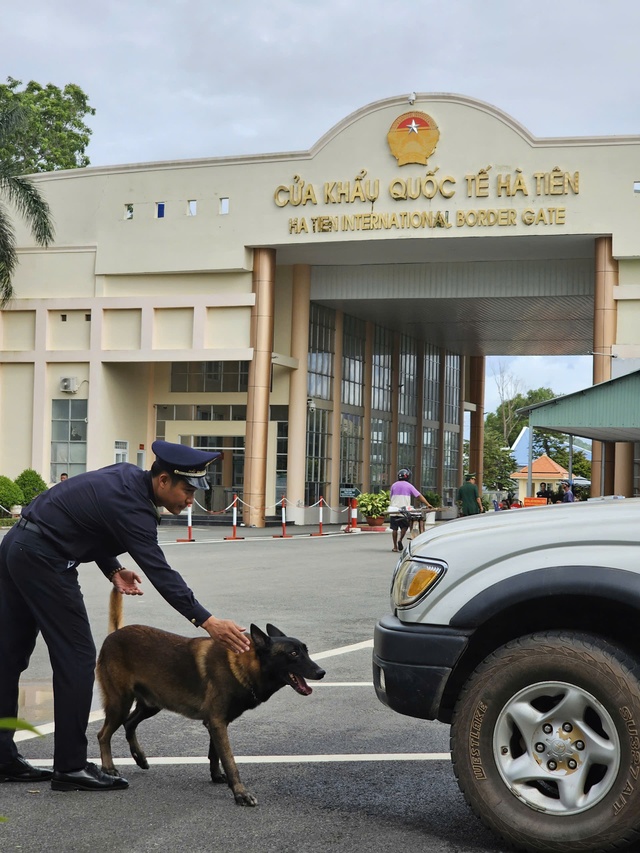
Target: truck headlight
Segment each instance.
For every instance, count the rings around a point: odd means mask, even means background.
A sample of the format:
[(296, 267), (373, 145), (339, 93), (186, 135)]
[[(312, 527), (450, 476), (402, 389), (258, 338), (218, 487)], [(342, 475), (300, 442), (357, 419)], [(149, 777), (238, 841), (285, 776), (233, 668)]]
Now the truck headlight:
[(396, 571), (392, 588), (392, 605), (398, 608), (407, 608), (413, 606), (436, 585), (446, 570), (446, 564), (438, 561), (408, 555), (399, 565)]

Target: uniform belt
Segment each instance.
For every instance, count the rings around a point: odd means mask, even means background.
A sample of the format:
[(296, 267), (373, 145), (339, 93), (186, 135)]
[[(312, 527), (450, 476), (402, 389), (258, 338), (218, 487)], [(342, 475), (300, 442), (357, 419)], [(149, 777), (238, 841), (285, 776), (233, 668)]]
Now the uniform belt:
[(23, 517), (21, 517), (16, 526), (18, 527), (37, 534), (42, 535), (42, 530), (36, 523), (29, 520)]

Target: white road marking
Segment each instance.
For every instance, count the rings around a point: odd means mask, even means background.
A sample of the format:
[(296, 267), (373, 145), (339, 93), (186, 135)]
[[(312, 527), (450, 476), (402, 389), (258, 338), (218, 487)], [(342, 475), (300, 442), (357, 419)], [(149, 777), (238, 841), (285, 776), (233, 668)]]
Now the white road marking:
[[(369, 754), (293, 755), (241, 756), (234, 756), (237, 764), (295, 764), (400, 761), (450, 761), (450, 753), (399, 753), (397, 754)], [(203, 756), (197, 757), (148, 757), (149, 765), (190, 765), (209, 764), (208, 758)], [(135, 765), (134, 759), (130, 757), (114, 757), (114, 762), (120, 765)], [(53, 765), (53, 759), (32, 759), (33, 763), (38, 766), (49, 767)], [(100, 765), (100, 758), (88, 759)]]

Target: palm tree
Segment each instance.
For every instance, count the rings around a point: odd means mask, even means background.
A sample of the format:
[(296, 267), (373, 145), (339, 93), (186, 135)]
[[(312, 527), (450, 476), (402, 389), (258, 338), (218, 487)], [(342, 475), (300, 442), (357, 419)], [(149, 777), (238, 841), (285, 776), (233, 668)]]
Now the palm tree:
[[(7, 207), (4, 202), (5, 198), (28, 223), (35, 241), (40, 245), (46, 247), (53, 240), (54, 230), (49, 206), (39, 190), (28, 177), (19, 174), (16, 170), (16, 165), (0, 156), (0, 309), (14, 296), (12, 279), (18, 262), (15, 233)], [(6, 143), (25, 121), (25, 112), (17, 106), (0, 113), (0, 151), (4, 149)]]

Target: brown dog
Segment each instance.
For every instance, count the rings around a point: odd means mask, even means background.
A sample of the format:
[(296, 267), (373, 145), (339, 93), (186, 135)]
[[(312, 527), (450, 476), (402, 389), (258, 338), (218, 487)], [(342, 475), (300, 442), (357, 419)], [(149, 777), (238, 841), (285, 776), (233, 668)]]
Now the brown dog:
[[(228, 782), (238, 805), (256, 806), (258, 801), (242, 784), (228, 737), (227, 726), (247, 710), (256, 707), (287, 684), (303, 696), (313, 692), (304, 679), (322, 679), (326, 673), (310, 657), (304, 644), (268, 624), (266, 634), (252, 624), (250, 629), (251, 649), (239, 655), (226, 650), (209, 638), (187, 638), (146, 626), (134, 625), (122, 628), (122, 600), (118, 591), (112, 590), (110, 604), (110, 633), (104, 641), (97, 663), (97, 675), (103, 697), (105, 721), (98, 735), (103, 771), (119, 776), (112, 759), (111, 738), (115, 731), (123, 724), (133, 758), (141, 768), (148, 769), (147, 759), (137, 740), (136, 729), (139, 723), (165, 709), (203, 722), (210, 735), (209, 757), (211, 780), (216, 783)], [(137, 704), (132, 712), (131, 707), (135, 699)]]

